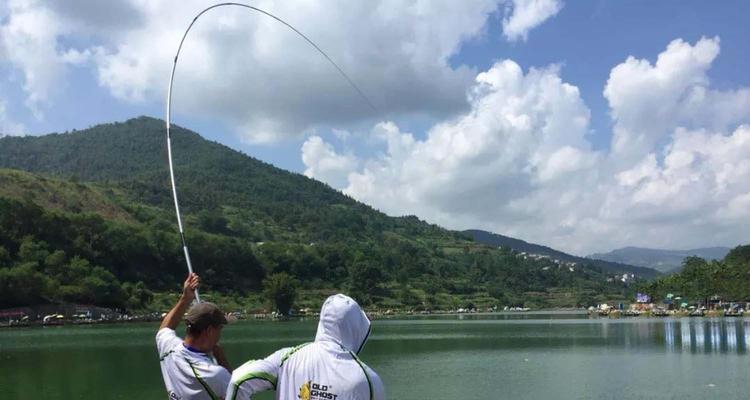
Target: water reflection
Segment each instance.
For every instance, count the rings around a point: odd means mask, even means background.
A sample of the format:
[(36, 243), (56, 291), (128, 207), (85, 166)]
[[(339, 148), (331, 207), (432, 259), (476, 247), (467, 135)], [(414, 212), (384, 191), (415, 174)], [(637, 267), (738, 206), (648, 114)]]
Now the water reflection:
[(665, 331), (666, 345), (668, 350), (674, 350), (675, 334), (675, 330), (674, 326), (676, 321), (671, 320), (665, 321)]
[(750, 344), (750, 320), (725, 318), (721, 319), (689, 319), (685, 318), (679, 320), (669, 319), (664, 321), (664, 343), (667, 350), (697, 353), (746, 353)]
[(737, 347), (737, 326), (736, 321), (734, 319), (726, 321), (726, 329), (727, 347), (730, 352), (736, 351)]
[(685, 351), (689, 351), (693, 342), (691, 339), (691, 325), (687, 319), (682, 319), (680, 322), (681, 344), (682, 350)]

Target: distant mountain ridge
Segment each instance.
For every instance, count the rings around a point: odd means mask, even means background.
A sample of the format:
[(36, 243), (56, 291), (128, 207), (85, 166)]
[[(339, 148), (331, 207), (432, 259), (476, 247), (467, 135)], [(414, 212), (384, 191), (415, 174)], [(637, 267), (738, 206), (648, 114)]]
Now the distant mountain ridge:
[(472, 237), (477, 242), (499, 247), (499, 246), (508, 247), (514, 250), (531, 254), (536, 254), (545, 256), (562, 261), (594, 266), (598, 267), (607, 272), (629, 273), (633, 273), (641, 277), (649, 278), (659, 275), (658, 271), (649, 267), (630, 264), (617, 261), (604, 260), (580, 257), (572, 255), (541, 245), (531, 243), (518, 239), (481, 230), (466, 230), (462, 232)]
[(709, 260), (721, 260), (729, 253), (731, 249), (726, 247), (711, 247), (686, 250), (673, 250), (657, 249), (634, 247), (631, 246), (613, 250), (607, 253), (598, 253), (587, 256), (590, 258), (639, 266), (652, 268), (662, 272), (674, 272), (681, 269), (683, 260), (687, 257), (696, 256)]

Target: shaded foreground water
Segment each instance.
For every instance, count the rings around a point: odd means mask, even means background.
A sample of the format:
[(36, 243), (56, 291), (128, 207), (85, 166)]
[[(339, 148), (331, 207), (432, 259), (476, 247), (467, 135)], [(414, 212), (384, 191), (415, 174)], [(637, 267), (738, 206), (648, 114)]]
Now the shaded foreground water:
[[(371, 338), (361, 357), (381, 375), (391, 399), (750, 399), (750, 319), (590, 319), (584, 315), (561, 313), (532, 313), (425, 317), (375, 321)], [(165, 399), (154, 341), (155, 324), (119, 325), (10, 329), (0, 330), (0, 399)], [(225, 328), (223, 343), (233, 365), (264, 356), (278, 348), (312, 340), (315, 332), (316, 320), (285, 322), (241, 322)]]

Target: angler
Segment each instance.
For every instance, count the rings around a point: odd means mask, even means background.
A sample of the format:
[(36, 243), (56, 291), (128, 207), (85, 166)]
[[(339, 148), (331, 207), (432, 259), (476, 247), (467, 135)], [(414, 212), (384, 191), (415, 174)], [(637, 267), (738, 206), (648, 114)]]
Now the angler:
[(328, 298), (322, 306), (318, 328), (314, 342), (291, 348), (284, 348), (261, 360), (247, 362), (233, 372), (226, 396), (227, 400), (249, 400), (256, 393), (268, 390), (276, 390), (276, 399), (325, 400), (352, 400), (359, 399), (382, 400), (386, 398), (383, 384), (378, 375), (357, 357), (362, 349), (370, 333), (371, 324), (365, 313), (353, 299), (340, 293)]
[[(169, 400), (206, 399), (216, 400), (224, 398), (226, 387), (229, 381), (231, 370), (222, 348), (218, 344), (223, 326), (227, 324), (227, 319), (217, 306), (209, 302), (197, 303), (187, 310), (195, 298), (195, 293), (200, 282), (199, 277), (192, 272), (184, 282), (182, 295), (176, 304), (164, 318), (156, 335), (156, 341), (160, 359), (160, 365)], [(178, 337), (175, 331), (186, 310), (185, 321), (187, 334), (184, 341)]]

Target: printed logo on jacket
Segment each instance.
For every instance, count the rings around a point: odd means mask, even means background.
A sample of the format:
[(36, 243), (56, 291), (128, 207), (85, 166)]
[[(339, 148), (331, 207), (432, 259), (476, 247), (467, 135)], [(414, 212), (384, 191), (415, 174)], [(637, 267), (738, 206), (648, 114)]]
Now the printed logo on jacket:
[(331, 389), (329, 385), (325, 385), (311, 381), (308, 381), (300, 387), (298, 398), (301, 400), (337, 400), (338, 395), (330, 391)]

